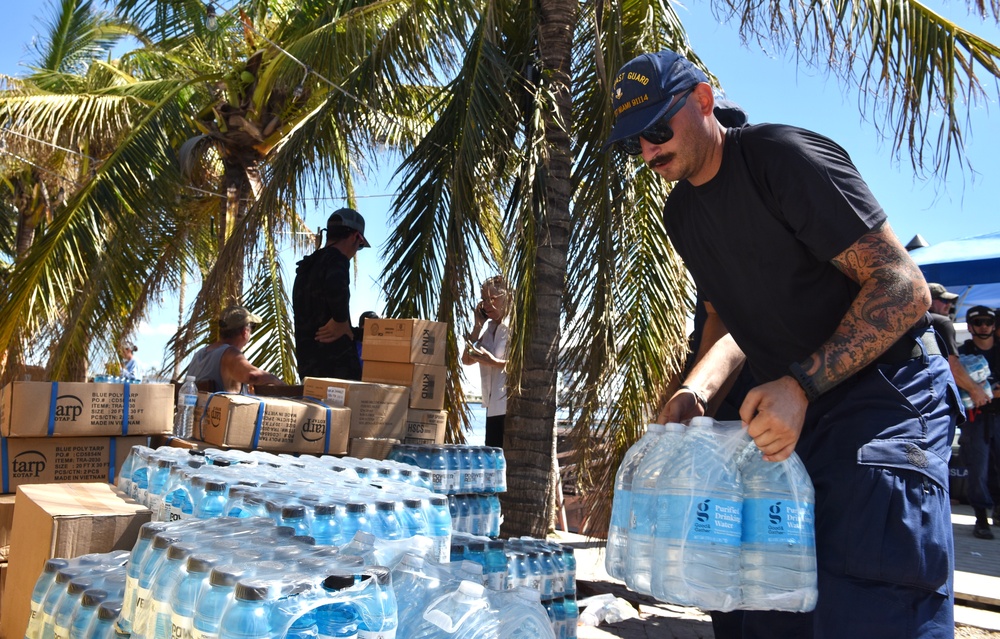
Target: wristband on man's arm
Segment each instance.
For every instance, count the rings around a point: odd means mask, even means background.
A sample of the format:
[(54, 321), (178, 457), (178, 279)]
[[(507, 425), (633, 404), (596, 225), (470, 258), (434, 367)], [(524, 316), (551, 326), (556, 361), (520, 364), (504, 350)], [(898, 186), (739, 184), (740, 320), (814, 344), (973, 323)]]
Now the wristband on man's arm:
[(810, 375), (803, 369), (799, 363), (795, 362), (790, 365), (789, 370), (792, 376), (797, 382), (803, 390), (806, 396), (807, 401), (811, 402), (819, 398), (821, 394), (814, 381)]
[(678, 390), (685, 390), (693, 394), (698, 404), (701, 406), (703, 411), (707, 413), (708, 407), (707, 401), (701, 392), (687, 385), (681, 385)]

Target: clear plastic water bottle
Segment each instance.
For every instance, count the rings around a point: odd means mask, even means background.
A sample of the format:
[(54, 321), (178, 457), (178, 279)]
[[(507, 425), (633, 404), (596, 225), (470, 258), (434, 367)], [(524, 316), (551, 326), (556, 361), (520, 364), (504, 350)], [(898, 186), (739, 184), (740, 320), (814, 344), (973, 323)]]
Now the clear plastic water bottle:
[(397, 502), (390, 500), (380, 500), (375, 503), (375, 516), (372, 522), (372, 532), (377, 538), (385, 540), (396, 540), (404, 538), (404, 531), (398, 513)]
[(462, 476), (459, 452), (457, 446), (449, 446), (445, 448), (448, 465), (448, 485), (447, 494), (457, 494), (461, 492), (462, 484)]
[(435, 493), (444, 495), (448, 494), (450, 488), (448, 458), (446, 450), (443, 446), (433, 446), (431, 449), (428, 462), (431, 473), (431, 488)]
[(505, 590), (507, 587), (507, 578), (508, 566), (507, 557), (504, 548), (504, 542), (500, 540), (492, 540), (486, 543), (485, 563), (484, 570), (488, 588), (492, 590)]
[(341, 526), (343, 541), (348, 544), (358, 531), (373, 533), (372, 526), (368, 516), (366, 503), (356, 502), (350, 502), (345, 505), (345, 516)]
[(733, 454), (745, 447), (739, 443), (751, 441), (739, 427), (726, 427), (707, 417), (698, 417), (691, 420), (691, 427), (679, 447), (669, 468), (660, 478), (657, 488), (660, 498), (656, 508), (658, 512), (652, 593), (658, 600), (722, 611), (731, 611), (740, 605), (740, 549), (742, 530), (743, 487)]
[(243, 570), (237, 566), (228, 565), (214, 567), (209, 574), (208, 588), (202, 590), (196, 602), (194, 613), (192, 639), (219, 639), (219, 628), (223, 613), (233, 599), (237, 582), (243, 574)]
[(193, 513), (194, 517), (201, 519), (206, 519), (220, 517), (224, 514), (225, 507), (228, 499), (228, 489), (227, 484), (223, 481), (209, 479), (204, 482), (204, 492), (200, 496), (195, 506)]
[[(115, 639), (119, 633), (116, 629), (116, 622), (120, 616), (122, 601), (114, 600), (116, 601), (106, 601), (99, 604), (97, 614), (94, 621), (88, 629), (87, 639)], [(121, 633), (124, 637), (128, 637), (128, 634)]]
[(178, 401), (176, 421), (174, 431), (175, 436), (183, 438), (191, 438), (193, 434), (194, 413), (197, 402), (198, 394), (195, 377), (188, 375), (178, 393)]
[(65, 595), (60, 598), (54, 610), (51, 624), (45, 623), (42, 634), (43, 639), (53, 639), (57, 637), (61, 639), (67, 639), (69, 636), (72, 617), (79, 609), (84, 592), (96, 586), (94, 581), (89, 574), (72, 579), (68, 584)]
[(657, 519), (658, 505), (657, 482), (665, 468), (674, 463), (673, 457), (684, 436), (684, 425), (677, 423), (669, 423), (664, 426), (664, 430), (642, 457), (632, 479), (631, 506), (628, 533), (625, 580), (629, 588), (643, 594), (652, 594), (651, 581), (654, 556), (653, 550), (658, 523)]
[(388, 569), (380, 566), (374, 566), (364, 569), (365, 576), (371, 578), (374, 583), (373, 589), (369, 595), (358, 599), (357, 604), (362, 609), (358, 622), (358, 639), (395, 639), (398, 621), (398, 608), (391, 582), (391, 574)]
[(39, 630), (43, 622), (42, 604), (47, 593), (55, 581), (57, 573), (68, 566), (68, 561), (60, 558), (46, 560), (43, 566), (43, 570), (36, 582), (31, 595), (29, 622), (25, 634), (25, 639), (37, 639)]
[(214, 554), (191, 554), (186, 561), (186, 571), (178, 583), (170, 600), (170, 617), (171, 631), (170, 636), (174, 639), (191, 639), (193, 631), (195, 608), (196, 603), (203, 588), (207, 587), (209, 576), (212, 568), (222, 562), (222, 556)]
[(493, 450), (496, 460), (496, 474), (497, 484), (496, 492), (507, 492), (507, 479), (506, 472), (507, 466), (504, 454), (503, 449), (498, 447), (494, 447)]
[(817, 599), (817, 582), (815, 544), (814, 495), (813, 485), (799, 456), (795, 453), (781, 462), (765, 462), (755, 444), (749, 444), (740, 464), (744, 485), (742, 553), (742, 608), (805, 612), (814, 609)]
[(183, 576), (183, 570), (189, 556), (195, 549), (194, 545), (186, 543), (174, 543), (168, 548), (166, 559), (157, 572), (153, 585), (150, 591), (150, 616), (146, 631), (147, 636), (153, 638), (169, 638), (171, 634), (171, 599), (178, 584)]
[(92, 588), (84, 591), (78, 610), (72, 616), (69, 634), (69, 639), (86, 639), (90, 626), (97, 615), (100, 604), (110, 597), (108, 591), (100, 588)]
[(310, 533), (318, 545), (338, 545), (343, 544), (341, 527), (338, 515), (338, 509), (336, 504), (332, 502), (318, 503), (313, 507), (313, 515), (310, 527)]
[(447, 561), (450, 550), (452, 534), (452, 520), (447, 497), (436, 495), (429, 498), (431, 515), (429, 519), (430, 530), (429, 535), (434, 543), (430, 554), (439, 562)]
[(161, 522), (147, 522), (140, 527), (138, 538), (132, 549), (130, 557), (126, 566), (126, 581), (121, 618), (118, 624), (122, 631), (130, 634), (132, 630), (132, 621), (134, 617), (138, 592), (138, 584), (142, 563), (146, 557), (154, 537), (166, 529), (166, 524)]
[[(319, 639), (358, 639), (358, 615), (353, 603), (345, 601), (327, 604), (316, 608), (315, 613)], [(355, 585), (353, 576), (331, 575), (324, 580), (323, 589), (332, 594)]]
[(489, 606), (484, 587), (469, 581), (462, 581), (456, 590), (447, 593), (432, 601), (423, 615), (422, 620), (412, 634), (413, 639), (436, 639), (440, 637), (453, 637), (468, 636), (463, 633), (463, 629), (477, 626), (479, 621), (476, 613), (488, 610)]
[(271, 639), (271, 631), (269, 614), (270, 582), (263, 580), (252, 579), (239, 581), (235, 587), (233, 601), (226, 609), (222, 616), (219, 627), (219, 639)]
[(611, 577), (624, 581), (627, 571), (626, 563), (628, 554), (629, 522), (631, 514), (633, 478), (644, 456), (666, 430), (665, 425), (653, 423), (648, 425), (645, 434), (627, 450), (616, 473), (612, 509), (605, 554), (605, 569)]

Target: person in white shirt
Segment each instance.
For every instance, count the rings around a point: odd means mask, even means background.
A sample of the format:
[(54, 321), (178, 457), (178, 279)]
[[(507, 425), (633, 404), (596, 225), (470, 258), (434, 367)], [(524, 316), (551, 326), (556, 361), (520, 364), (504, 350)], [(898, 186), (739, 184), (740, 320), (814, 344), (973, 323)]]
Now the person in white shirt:
[(487, 412), (486, 423), (485, 446), (504, 447), (504, 425), (507, 400), (506, 351), (510, 329), (506, 321), (509, 306), (510, 292), (505, 279), (499, 275), (487, 279), (482, 286), (482, 299), (474, 309), (475, 323), (472, 331), (466, 340), (466, 345), (461, 362), (466, 365), (479, 363), (482, 380), (482, 403)]

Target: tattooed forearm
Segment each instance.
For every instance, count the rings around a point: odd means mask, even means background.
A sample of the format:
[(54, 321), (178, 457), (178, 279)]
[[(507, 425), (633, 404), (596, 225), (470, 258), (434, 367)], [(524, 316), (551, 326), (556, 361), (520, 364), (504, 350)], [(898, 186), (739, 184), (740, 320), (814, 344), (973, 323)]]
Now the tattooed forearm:
[(834, 265), (861, 286), (861, 290), (833, 335), (818, 351), (800, 365), (811, 378), (820, 392), (825, 392), (873, 361), (898, 339), (929, 307), (929, 295), (921, 273), (886, 223), (868, 233), (833, 260)]

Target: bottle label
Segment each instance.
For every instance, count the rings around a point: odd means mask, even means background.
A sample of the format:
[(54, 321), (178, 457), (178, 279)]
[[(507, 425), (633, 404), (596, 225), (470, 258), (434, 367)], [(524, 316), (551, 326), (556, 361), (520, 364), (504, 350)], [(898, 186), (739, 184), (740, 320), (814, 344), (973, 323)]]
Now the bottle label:
[(193, 623), (193, 617), (183, 616), (176, 613), (171, 613), (171, 639), (192, 639)]
[(661, 500), (656, 529), (657, 538), (682, 539), (693, 542), (732, 546), (740, 546), (742, 537), (743, 504), (739, 501), (708, 495), (672, 495)]
[(197, 403), (197, 394), (182, 394), (181, 397), (183, 406), (188, 407), (195, 407)]
[(197, 627), (193, 627), (191, 633), (192, 639), (218, 639), (219, 635), (218, 632), (212, 632), (198, 629)]
[(812, 503), (800, 503), (790, 499), (757, 499), (752, 498), (744, 500), (743, 513), (743, 542), (750, 544), (773, 544), (814, 546), (814, 509)]
[(448, 494), (449, 482), (448, 472), (444, 470), (434, 470), (431, 475), (432, 481), (432, 488), (435, 493), (444, 494)]
[(631, 512), (631, 492), (627, 489), (622, 488), (614, 495), (610, 524), (620, 530), (627, 530), (630, 526), (629, 520)]
[(358, 639), (395, 639), (396, 635), (396, 631), (395, 627), (390, 629), (372, 630), (365, 630), (359, 629), (357, 635)]

